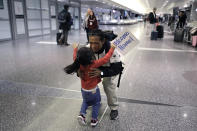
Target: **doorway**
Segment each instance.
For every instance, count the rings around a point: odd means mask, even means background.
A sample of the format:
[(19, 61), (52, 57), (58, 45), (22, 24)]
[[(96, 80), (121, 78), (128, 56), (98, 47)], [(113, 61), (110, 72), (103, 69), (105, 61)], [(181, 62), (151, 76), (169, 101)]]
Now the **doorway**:
[(12, 28), (13, 26), (13, 39), (15, 39), (27, 37), (27, 26), (26, 22), (25, 11), (24, 6), (25, 8), (24, 1), (25, 0), (13, 0), (11, 4), (12, 4), (13, 8), (12, 7), (13, 16), (13, 20), (12, 24), (13, 22)]
[(80, 27), (79, 23), (80, 25), (79, 20), (79, 7), (71, 7), (73, 6), (69, 7), (69, 11), (73, 20), (73, 26), (72, 24), (71, 29), (73, 29), (78, 30)]

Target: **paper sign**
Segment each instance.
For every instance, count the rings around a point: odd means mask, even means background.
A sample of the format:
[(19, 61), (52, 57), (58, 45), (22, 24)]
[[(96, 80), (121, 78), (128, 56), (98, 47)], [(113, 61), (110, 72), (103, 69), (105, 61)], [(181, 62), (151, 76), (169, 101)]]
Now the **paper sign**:
[(120, 33), (116, 39), (111, 42), (115, 45), (116, 45), (116, 50), (117, 48), (119, 52), (123, 55), (127, 54), (130, 50), (134, 48), (139, 42), (135, 36), (130, 32), (129, 31), (125, 31), (122, 33)]
[(22, 2), (18, 2), (16, 1), (14, 2), (15, 10), (15, 15), (24, 15), (23, 11), (23, 7)]

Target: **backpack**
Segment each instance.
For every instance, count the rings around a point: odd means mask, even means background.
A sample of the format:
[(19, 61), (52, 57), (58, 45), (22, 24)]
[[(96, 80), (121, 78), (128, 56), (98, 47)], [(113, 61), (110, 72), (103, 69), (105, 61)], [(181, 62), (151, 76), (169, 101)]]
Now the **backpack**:
[(70, 19), (69, 24), (70, 26), (73, 25), (73, 18), (71, 16), (71, 21)]
[(62, 10), (58, 15), (58, 22), (61, 23), (66, 23), (67, 22), (66, 18), (67, 12), (64, 10)]
[(114, 32), (110, 30), (105, 30), (107, 31), (103, 31), (104, 38), (108, 41), (110, 41), (114, 40), (117, 36), (117, 34), (114, 34)]

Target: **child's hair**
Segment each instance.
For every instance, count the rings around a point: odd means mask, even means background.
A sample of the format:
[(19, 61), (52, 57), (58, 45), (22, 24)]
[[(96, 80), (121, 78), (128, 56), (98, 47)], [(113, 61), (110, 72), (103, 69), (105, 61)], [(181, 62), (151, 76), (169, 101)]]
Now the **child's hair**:
[(90, 48), (86, 47), (83, 47), (79, 49), (77, 53), (77, 56), (74, 62), (70, 65), (68, 65), (68, 66), (64, 68), (64, 70), (67, 74), (71, 74), (72, 73), (77, 72), (80, 67), (80, 65), (86, 66), (91, 64), (92, 62), (95, 58), (94, 53)]

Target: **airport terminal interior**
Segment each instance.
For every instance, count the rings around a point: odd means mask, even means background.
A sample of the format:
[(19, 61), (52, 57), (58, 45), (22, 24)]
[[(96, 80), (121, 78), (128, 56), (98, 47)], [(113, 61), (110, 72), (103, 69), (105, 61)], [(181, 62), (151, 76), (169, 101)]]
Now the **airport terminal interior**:
[[(197, 0), (0, 0), (0, 131), (109, 131), (197, 131), (197, 26)], [(114, 120), (110, 119), (111, 109), (107, 101), (107, 97), (101, 81), (98, 85), (101, 95), (101, 105), (98, 116), (98, 122), (96, 126), (91, 126), (91, 120), (92, 106), (88, 106), (86, 117), (87, 125), (80, 125), (78, 117), (83, 100), (81, 91), (82, 89), (80, 77), (75, 73), (71, 75), (65, 73), (64, 68), (73, 62), (73, 52), (72, 43), (78, 43), (81, 47), (91, 44), (87, 39), (86, 25), (84, 23), (89, 21), (90, 15), (86, 21), (87, 10), (93, 11), (97, 22), (98, 28), (104, 32), (111, 32), (106, 35), (116, 34), (118, 39), (125, 31), (130, 32), (135, 40), (136, 45), (128, 50), (125, 54), (121, 52), (117, 45), (116, 50), (119, 54), (124, 67), (119, 81), (119, 74), (113, 77), (113, 81), (117, 86), (118, 80), (121, 84), (114, 89), (118, 99), (118, 117)], [(57, 37), (59, 33), (62, 38), (62, 29), (60, 28), (59, 13), (64, 9), (64, 5), (69, 6), (68, 12), (70, 13), (72, 22), (68, 34), (68, 45), (64, 45)], [(113, 43), (113, 40), (108, 40), (109, 42)], [(152, 19), (155, 20), (152, 24)]]

